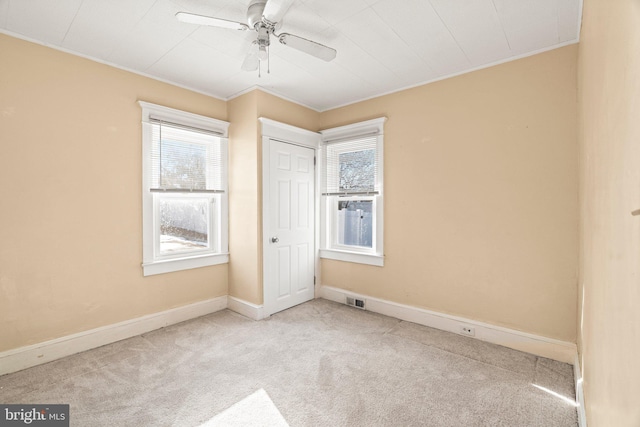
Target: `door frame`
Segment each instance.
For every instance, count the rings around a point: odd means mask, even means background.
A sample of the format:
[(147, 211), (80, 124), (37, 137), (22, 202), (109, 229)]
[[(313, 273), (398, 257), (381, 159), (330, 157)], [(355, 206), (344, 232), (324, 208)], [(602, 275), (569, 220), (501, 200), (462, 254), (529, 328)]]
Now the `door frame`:
[(318, 298), (318, 289), (315, 284), (320, 282), (319, 257), (320, 223), (320, 205), (319, 201), (320, 187), (320, 163), (321, 134), (266, 118), (260, 117), (262, 141), (262, 260), (263, 316), (268, 317), (272, 314), (274, 308), (269, 306), (265, 291), (268, 285), (267, 281), (268, 277), (266, 269), (266, 259), (270, 236), (268, 230), (270, 206), (271, 201), (269, 180), (271, 171), (270, 156), (271, 140), (313, 149), (316, 161), (315, 171), (314, 206), (314, 269), (315, 273), (314, 298)]

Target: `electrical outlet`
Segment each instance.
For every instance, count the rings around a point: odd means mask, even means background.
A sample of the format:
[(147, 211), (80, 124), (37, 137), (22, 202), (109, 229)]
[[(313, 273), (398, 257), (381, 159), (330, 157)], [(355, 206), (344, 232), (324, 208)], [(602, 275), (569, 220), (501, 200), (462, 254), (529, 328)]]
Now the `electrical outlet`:
[(460, 326), (460, 333), (464, 335), (471, 336), (475, 336), (475, 328), (470, 327), (466, 326), (462, 326), (461, 328)]

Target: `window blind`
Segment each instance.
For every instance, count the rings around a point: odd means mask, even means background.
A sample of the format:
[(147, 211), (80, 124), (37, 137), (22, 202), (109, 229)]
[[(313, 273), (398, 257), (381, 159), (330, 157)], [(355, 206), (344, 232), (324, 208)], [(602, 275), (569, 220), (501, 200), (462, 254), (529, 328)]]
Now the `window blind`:
[(191, 128), (162, 121), (152, 120), (152, 145), (151, 160), (152, 164), (150, 190), (156, 192), (194, 192), (213, 193), (224, 192), (224, 159), (226, 158), (221, 138), (214, 133), (208, 131)]
[(377, 135), (368, 135), (326, 144), (324, 151), (323, 195), (329, 196), (334, 195), (348, 196), (353, 195), (373, 195), (378, 194), (380, 190), (379, 185), (380, 181), (378, 175), (379, 154), (377, 150)]

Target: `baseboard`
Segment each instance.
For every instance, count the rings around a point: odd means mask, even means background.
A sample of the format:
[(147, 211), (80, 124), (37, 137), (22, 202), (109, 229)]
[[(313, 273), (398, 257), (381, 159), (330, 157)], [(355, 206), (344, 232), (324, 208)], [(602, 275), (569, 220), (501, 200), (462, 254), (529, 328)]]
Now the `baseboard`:
[(6, 351), (0, 353), (0, 375), (6, 374), (49, 362), (61, 358), (135, 336), (177, 323), (225, 309), (227, 305), (227, 296), (215, 298), (117, 323), (66, 336), (32, 345)]
[(578, 353), (576, 352), (575, 356), (574, 365), (574, 375), (576, 395), (577, 410), (578, 418), (578, 423), (579, 427), (587, 427), (586, 411), (585, 406), (582, 374), (581, 365)]
[(231, 310), (247, 317), (254, 320), (260, 320), (265, 317), (264, 312), (264, 306), (251, 303), (235, 297), (229, 296), (227, 303), (227, 308)]
[(390, 301), (359, 294), (341, 289), (328, 286), (321, 286), (319, 294), (322, 298), (344, 304), (347, 295), (354, 297), (366, 299), (366, 310), (438, 329), (460, 334), (462, 326), (474, 327), (475, 331), (474, 338), (566, 363), (573, 364), (577, 346), (573, 343), (540, 336), (468, 319), (397, 303)]

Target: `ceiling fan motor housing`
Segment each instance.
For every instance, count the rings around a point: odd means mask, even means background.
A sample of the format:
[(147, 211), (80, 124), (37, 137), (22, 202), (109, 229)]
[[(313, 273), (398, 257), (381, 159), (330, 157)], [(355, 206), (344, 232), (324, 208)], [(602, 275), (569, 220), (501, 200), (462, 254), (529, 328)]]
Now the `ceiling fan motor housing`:
[(267, 0), (252, 0), (248, 7), (247, 12), (247, 20), (249, 27), (254, 29), (258, 32), (260, 27), (265, 27), (269, 33), (272, 33), (276, 30), (280, 29), (282, 25), (282, 19), (278, 22), (271, 22), (263, 18), (263, 15)]
[(267, 0), (252, 0), (248, 7), (247, 14), (247, 20), (250, 27), (256, 29), (256, 25), (262, 23), (262, 17), (263, 13)]
[(257, 32), (258, 30), (258, 34), (257, 41), (259, 46), (264, 47), (269, 46), (270, 44), (270, 36), (269, 38), (270, 30), (265, 26), (263, 25), (258, 27)]

